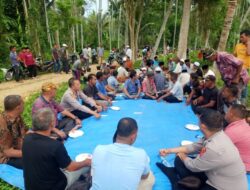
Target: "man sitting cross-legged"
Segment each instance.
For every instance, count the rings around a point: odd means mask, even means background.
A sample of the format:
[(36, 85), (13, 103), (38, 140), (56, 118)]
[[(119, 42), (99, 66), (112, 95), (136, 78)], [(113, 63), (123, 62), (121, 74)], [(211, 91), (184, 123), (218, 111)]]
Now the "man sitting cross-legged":
[(201, 96), (196, 99), (195, 98), (192, 102), (192, 108), (195, 114), (200, 109), (208, 108), (211, 109), (215, 109), (216, 111), (217, 107), (218, 91), (218, 90), (215, 83), (216, 82), (216, 78), (214, 76), (210, 75), (205, 78), (205, 88), (203, 91)]
[(250, 127), (246, 120), (245, 120), (247, 112), (245, 106), (237, 104), (233, 104), (229, 109), (225, 116), (226, 121), (228, 122), (228, 126), (225, 129), (225, 133), (227, 134), (238, 149), (241, 156), (241, 158), (246, 167), (246, 171), (250, 174)]
[[(244, 165), (240, 157), (240, 155), (237, 149), (230, 139), (223, 131), (223, 117), (219, 112), (211, 109), (205, 109), (199, 114), (200, 125), (200, 129), (204, 136), (200, 141), (192, 144), (176, 148), (160, 149), (160, 155), (165, 156), (170, 153), (176, 153), (175, 166), (174, 168), (164, 166), (161, 162), (156, 164), (169, 178), (172, 183), (174, 190), (182, 189), (179, 184), (187, 180), (187, 177), (193, 176), (202, 183), (197, 182), (196, 189), (203, 190), (220, 190), (224, 189), (229, 190), (234, 190), (238, 189), (243, 190), (247, 190), (247, 179)], [(198, 154), (195, 158), (188, 157), (192, 154)], [(190, 186), (190, 182), (184, 186)]]
[(0, 163), (3, 164), (7, 164), (13, 166), (17, 168), (22, 169), (23, 166), (22, 161), (22, 153), (21, 149), (22, 149), (23, 138), (25, 134), (28, 130), (24, 123), (21, 115), (22, 115), (24, 107), (24, 103), (22, 99), (19, 95), (10, 95), (4, 98), (4, 112), (0, 114)]
[(147, 73), (147, 77), (143, 79), (142, 85), (143, 93), (145, 94), (143, 98), (144, 99), (154, 99), (154, 100), (158, 98), (158, 94), (156, 88), (156, 86), (154, 80), (154, 72), (152, 71), (148, 71)]
[[(32, 115), (42, 108), (49, 108), (53, 111), (55, 118), (55, 128), (52, 129), (52, 132), (57, 136), (62, 139), (65, 139), (70, 131), (75, 128), (76, 125), (81, 125), (81, 121), (78, 118), (78, 117), (68, 111), (62, 106), (59, 105), (55, 100), (56, 92), (57, 88), (55, 84), (51, 83), (44, 83), (42, 86), (42, 92), (41, 96), (36, 99), (33, 105), (32, 110)], [(62, 117), (59, 121), (57, 115), (60, 113)]]
[(93, 154), (92, 165), (92, 185), (91, 190), (137, 190), (135, 189), (144, 190), (151, 190), (154, 183), (154, 177), (150, 171), (149, 160), (148, 156), (144, 150), (132, 146), (137, 138), (138, 128), (137, 124), (135, 120), (131, 118), (124, 118), (119, 121), (113, 140), (115, 144), (105, 145), (100, 145), (96, 147)]
[(123, 91), (125, 95), (125, 98), (132, 99), (137, 99), (141, 97), (142, 96), (141, 91), (141, 85), (139, 80), (138, 79), (137, 74), (135, 70), (132, 70), (129, 75), (130, 78), (126, 80), (124, 86)]
[(98, 106), (95, 101), (95, 100), (87, 96), (82, 92), (81, 87), (80, 81), (76, 79), (72, 78), (68, 81), (69, 88), (64, 94), (61, 101), (61, 105), (67, 110), (78, 117), (78, 118), (82, 120), (87, 118), (93, 115), (94, 116), (97, 118), (99, 118), (101, 117), (99, 113), (100, 112), (102, 111), (102, 106)]
[(183, 98), (183, 90), (182, 86), (178, 80), (178, 74), (171, 72), (170, 74), (170, 78), (173, 84), (172, 83), (172, 87), (169, 88), (169, 89), (165, 91), (165, 94), (164, 94), (157, 99), (158, 102), (163, 99), (164, 100), (170, 103), (178, 103), (182, 102)]
[(85, 87), (83, 91), (87, 96), (92, 98), (96, 100), (96, 102), (102, 105), (102, 107), (103, 105), (105, 110), (107, 105), (112, 105), (112, 99), (109, 97), (104, 95), (100, 92), (98, 90), (96, 86), (96, 82), (97, 80), (95, 74), (89, 74), (88, 77), (88, 83)]
[(34, 133), (31, 133), (25, 136), (22, 150), (23, 152), (23, 163), (25, 190), (61, 190), (69, 188), (75, 181), (79, 179), (80, 175), (86, 173), (90, 170), (91, 160), (87, 158), (85, 161), (77, 162), (71, 160), (62, 142), (60, 142), (50, 138), (51, 131), (54, 127), (55, 121), (54, 113), (52, 112), (50, 108), (44, 108), (39, 110), (33, 115), (32, 119), (33, 125), (33, 129)]

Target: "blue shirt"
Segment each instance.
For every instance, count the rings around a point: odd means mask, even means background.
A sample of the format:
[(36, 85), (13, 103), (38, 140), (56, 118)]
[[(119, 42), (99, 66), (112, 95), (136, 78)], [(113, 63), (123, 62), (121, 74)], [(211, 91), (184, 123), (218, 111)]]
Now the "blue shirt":
[(146, 153), (143, 149), (136, 148), (132, 146), (118, 143), (107, 145), (101, 145), (97, 146), (93, 153), (92, 166), (92, 185), (91, 190), (136, 190), (140, 182), (142, 175), (147, 175), (150, 171), (149, 161), (148, 157)]
[(18, 60), (17, 59), (17, 53), (15, 52), (10, 52), (10, 61), (12, 66), (20, 66), (20, 64)]
[(130, 79), (128, 79), (125, 81), (124, 88), (126, 88), (129, 94), (131, 95), (136, 94), (138, 93), (138, 89), (142, 87), (141, 86), (140, 83), (138, 79), (134, 82)]
[(107, 91), (106, 91), (104, 83), (97, 80), (96, 85), (98, 92), (99, 92), (104, 95), (107, 95)]
[(117, 89), (119, 85), (118, 81), (117, 80), (114, 76), (110, 76), (107, 81), (108, 81), (108, 83), (112, 88)]

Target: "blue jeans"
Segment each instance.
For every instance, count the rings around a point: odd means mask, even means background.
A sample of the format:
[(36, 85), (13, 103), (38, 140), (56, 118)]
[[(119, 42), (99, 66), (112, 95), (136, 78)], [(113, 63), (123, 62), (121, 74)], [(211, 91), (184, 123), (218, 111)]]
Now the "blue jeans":
[(54, 63), (54, 72), (60, 72), (61, 71), (61, 67), (60, 60), (55, 60)]

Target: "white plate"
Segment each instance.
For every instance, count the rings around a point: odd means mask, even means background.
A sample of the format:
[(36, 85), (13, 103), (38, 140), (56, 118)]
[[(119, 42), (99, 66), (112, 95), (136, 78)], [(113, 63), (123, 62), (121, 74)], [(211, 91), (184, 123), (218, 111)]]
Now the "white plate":
[(190, 130), (199, 130), (200, 129), (199, 126), (192, 124), (186, 124), (185, 128), (186, 128)]
[(134, 112), (134, 114), (139, 115), (143, 114), (143, 112)]
[(192, 141), (184, 140), (182, 141), (181, 142), (182, 147), (183, 146), (193, 144), (193, 142)]
[(76, 138), (84, 135), (84, 132), (81, 130), (74, 130), (69, 133), (69, 137), (74, 138)]
[(120, 110), (120, 107), (114, 106), (109, 107), (113, 110), (118, 111)]
[(77, 155), (75, 159), (77, 161), (75, 162), (80, 162), (85, 160), (88, 159), (92, 159), (92, 155), (87, 153), (83, 153), (78, 155)]

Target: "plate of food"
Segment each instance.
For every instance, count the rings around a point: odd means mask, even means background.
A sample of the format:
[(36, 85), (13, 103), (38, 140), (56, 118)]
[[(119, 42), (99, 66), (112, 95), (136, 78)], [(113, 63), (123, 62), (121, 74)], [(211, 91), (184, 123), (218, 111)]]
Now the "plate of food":
[(92, 154), (87, 153), (84, 153), (77, 155), (75, 159), (77, 163), (78, 162), (81, 162), (87, 159), (92, 159)]
[(76, 138), (84, 135), (84, 132), (81, 130), (73, 130), (69, 132), (69, 137), (74, 138)]
[(190, 130), (200, 130), (200, 127), (198, 125), (190, 124), (186, 124), (185, 128), (189, 129)]

